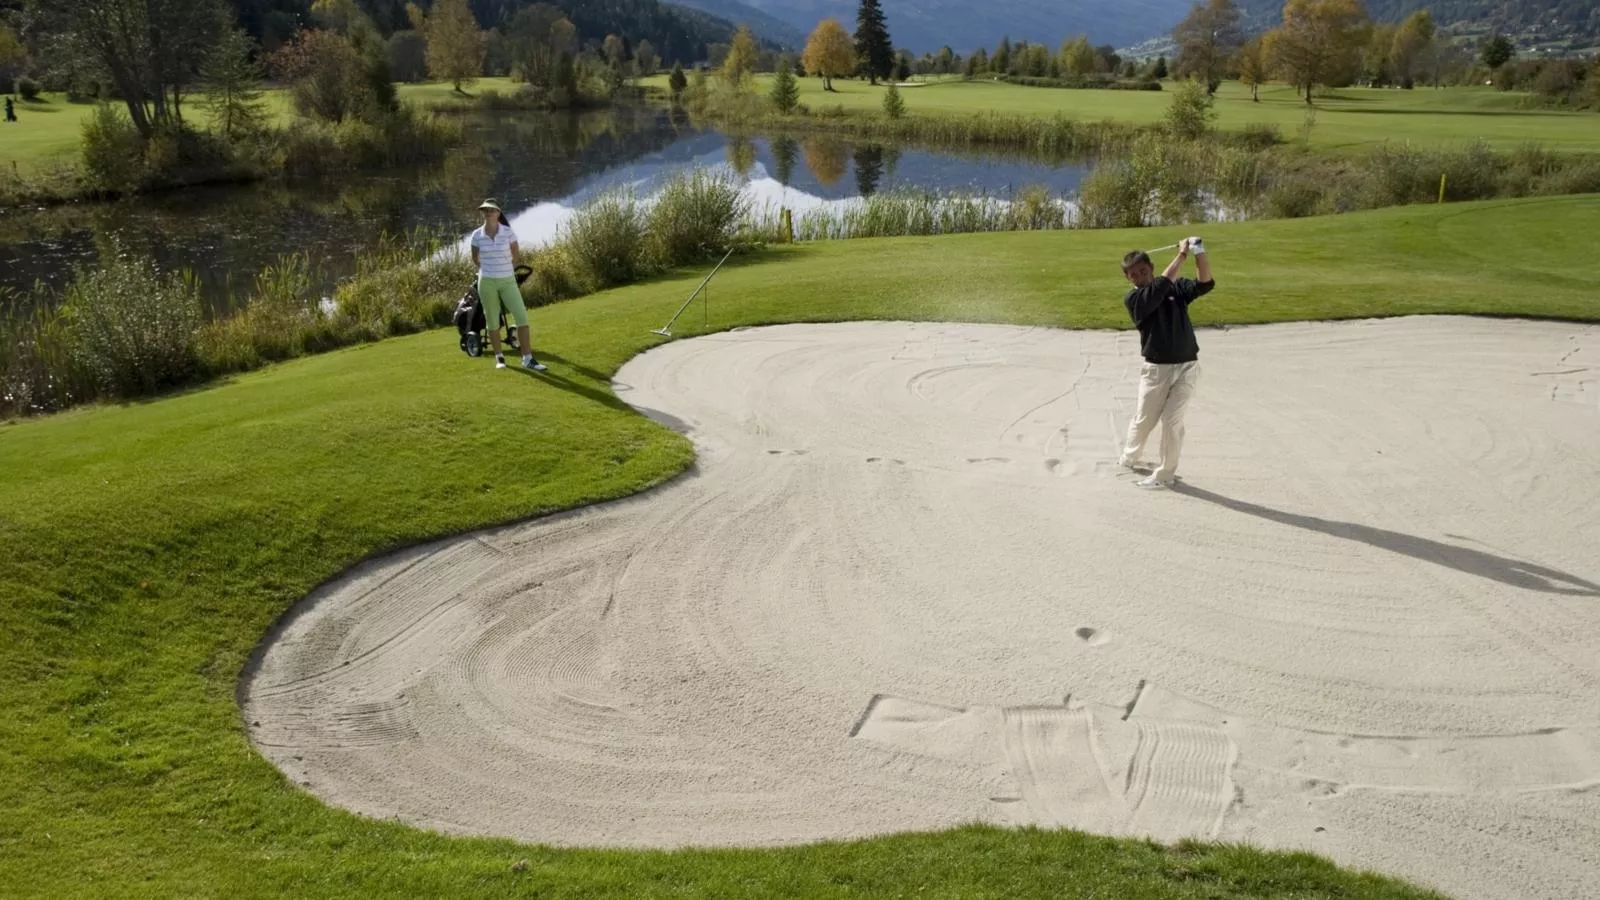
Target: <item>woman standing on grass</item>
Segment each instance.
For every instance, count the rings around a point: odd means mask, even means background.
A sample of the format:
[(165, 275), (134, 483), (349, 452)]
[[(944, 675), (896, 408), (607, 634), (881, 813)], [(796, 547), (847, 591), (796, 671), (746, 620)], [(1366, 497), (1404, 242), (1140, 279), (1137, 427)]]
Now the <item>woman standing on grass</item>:
[(547, 368), (532, 356), (527, 312), (515, 276), (515, 259), (520, 251), (516, 235), (503, 213), (493, 199), (483, 201), (479, 208), (484, 218), (484, 224), (473, 232), (470, 239), (472, 260), (479, 270), (477, 289), (494, 351), (497, 369), (506, 368), (499, 327), (502, 308), (511, 316), (517, 328), (517, 345), (522, 351), (523, 367), (542, 372)]

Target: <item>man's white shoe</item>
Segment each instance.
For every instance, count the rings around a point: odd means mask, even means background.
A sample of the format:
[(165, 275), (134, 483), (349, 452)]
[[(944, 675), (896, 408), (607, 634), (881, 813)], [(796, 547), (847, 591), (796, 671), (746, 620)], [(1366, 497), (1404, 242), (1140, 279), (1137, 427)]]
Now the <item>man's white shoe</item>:
[(1166, 489), (1171, 488), (1171, 482), (1161, 481), (1156, 476), (1152, 475), (1136, 482), (1135, 486), (1145, 490)]
[(1131, 456), (1124, 455), (1119, 458), (1118, 465), (1123, 468), (1132, 470), (1138, 468), (1139, 462)]
[(533, 356), (531, 354), (522, 356), (522, 364), (525, 369), (542, 372), (548, 368), (543, 364), (535, 360)]
[(498, 369), (504, 369), (508, 367), (503, 356), (497, 354), (495, 368)]

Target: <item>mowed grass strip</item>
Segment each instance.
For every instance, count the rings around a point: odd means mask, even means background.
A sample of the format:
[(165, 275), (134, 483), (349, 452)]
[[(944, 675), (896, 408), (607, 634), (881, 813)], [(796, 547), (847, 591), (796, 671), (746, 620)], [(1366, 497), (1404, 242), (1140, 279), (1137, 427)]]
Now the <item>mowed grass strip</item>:
[[(1307, 134), (1312, 148), (1344, 152), (1390, 142), (1410, 142), (1432, 146), (1462, 144), (1479, 138), (1502, 150), (1533, 141), (1559, 152), (1600, 152), (1600, 113), (1538, 108), (1532, 95), (1476, 87), (1403, 90), (1346, 88), (1315, 96), (1315, 120)], [(909, 116), (940, 117), (988, 114), (1035, 117), (1062, 116), (1081, 121), (1150, 124), (1162, 121), (1173, 98), (1171, 82), (1162, 92), (1028, 87), (993, 81), (944, 80), (901, 89)], [(1285, 140), (1299, 140), (1307, 123), (1307, 107), (1292, 87), (1271, 84), (1262, 88), (1259, 103), (1252, 102), (1248, 88), (1236, 82), (1224, 82), (1216, 96), (1216, 128), (1237, 131), (1256, 124), (1277, 126)], [(836, 78), (834, 93), (823, 92), (820, 78), (801, 78), (801, 101), (815, 111), (839, 107), (856, 112), (881, 112), (885, 86)], [(771, 92), (771, 76), (756, 76), (751, 89), (763, 95)], [(667, 86), (664, 75), (643, 80), (646, 85), (664, 91)]]
[[(309, 590), (362, 558), (400, 545), (636, 492), (680, 473), (693, 459), (688, 441), (634, 413), (611, 394), (608, 376), (630, 357), (664, 340), (653, 335), (703, 275), (694, 272), (536, 310), (533, 334), (549, 377), (500, 370), (460, 354), (448, 329), (305, 359), (156, 401), (88, 408), (0, 429), (0, 876), (0, 894), (60, 897), (175, 896), (548, 896), (1373, 897), (1433, 896), (1393, 881), (1339, 870), (1320, 859), (1222, 846), (1163, 847), (1071, 833), (982, 829), (785, 849), (653, 853), (533, 848), (502, 840), (449, 838), (328, 808), (285, 778), (252, 749), (233, 694), (246, 658), (273, 621)], [(1336, 218), (1206, 227), (1220, 288), (1193, 309), (1207, 324), (1445, 312), (1600, 319), (1590, 276), (1576, 269), (1600, 227), (1600, 197), (1387, 210)], [(709, 330), (777, 322), (864, 319), (962, 320), (1082, 328), (1126, 327), (1117, 259), (1127, 248), (1172, 243), (1179, 230), (1029, 233), (841, 242), (783, 248), (722, 271), (710, 291)], [(682, 335), (701, 330), (699, 309), (678, 323)]]

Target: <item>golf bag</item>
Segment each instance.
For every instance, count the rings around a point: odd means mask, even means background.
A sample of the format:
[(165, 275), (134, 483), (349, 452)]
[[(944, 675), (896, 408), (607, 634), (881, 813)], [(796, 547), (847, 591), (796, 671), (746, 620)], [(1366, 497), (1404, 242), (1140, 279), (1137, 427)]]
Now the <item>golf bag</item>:
[[(453, 316), (460, 338), (460, 349), (471, 357), (480, 357), (488, 345), (488, 325), (475, 280), (459, 300)], [(502, 331), (502, 347), (512, 353), (520, 350), (517, 344), (515, 327), (502, 308), (498, 321), (494, 327)], [(519, 287), (532, 273), (532, 268), (523, 264), (514, 268), (516, 280)]]

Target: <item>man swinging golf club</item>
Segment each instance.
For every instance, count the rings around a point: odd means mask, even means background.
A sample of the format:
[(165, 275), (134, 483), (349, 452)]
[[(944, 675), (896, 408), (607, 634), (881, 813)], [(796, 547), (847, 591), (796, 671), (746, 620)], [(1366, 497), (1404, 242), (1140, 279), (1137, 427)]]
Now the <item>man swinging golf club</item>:
[[(1161, 458), (1153, 472), (1135, 484), (1143, 489), (1169, 488), (1175, 480), (1184, 437), (1184, 413), (1199, 378), (1198, 345), (1187, 310), (1190, 303), (1210, 292), (1215, 287), (1201, 238), (1193, 236), (1179, 243), (1177, 255), (1158, 277), (1147, 251), (1131, 251), (1122, 261), (1123, 274), (1134, 287), (1126, 294), (1124, 306), (1140, 332), (1143, 361), (1137, 406), (1119, 463), (1130, 470), (1140, 466), (1139, 458), (1158, 421), (1162, 425)], [(1186, 259), (1194, 255), (1199, 280), (1176, 277)]]

